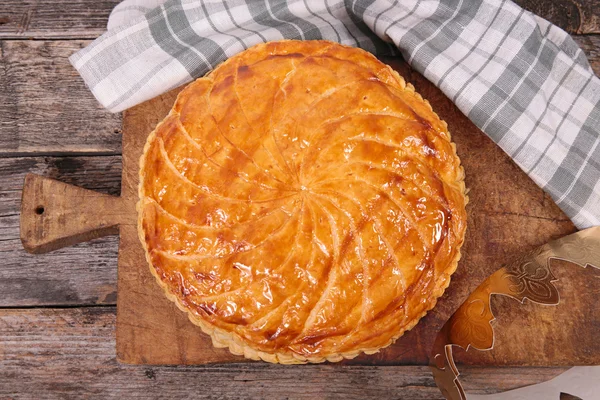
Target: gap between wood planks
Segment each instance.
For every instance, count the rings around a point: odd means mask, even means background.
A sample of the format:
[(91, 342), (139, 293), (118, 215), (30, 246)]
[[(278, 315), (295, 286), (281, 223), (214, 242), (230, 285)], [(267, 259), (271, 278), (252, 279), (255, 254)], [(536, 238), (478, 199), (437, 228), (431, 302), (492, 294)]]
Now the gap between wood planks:
[(120, 151), (110, 152), (92, 152), (94, 151), (87, 152), (83, 151), (79, 152), (64, 152), (56, 151), (44, 152), (40, 151), (35, 153), (25, 152), (14, 152), (0, 153), (0, 158), (12, 158), (35, 157), (48, 157), (63, 158), (90, 157), (100, 157), (119, 156), (122, 154)]
[[(63, 39), (94, 38), (100, 35), (105, 31), (108, 17), (114, 7), (121, 0), (3, 0), (0, 10), (0, 38), (29, 39)], [(600, 19), (595, 0), (515, 0), (518, 5), (537, 14), (573, 34), (579, 34), (600, 33)]]
[(89, 308), (105, 308), (109, 309), (114, 308), (116, 311), (116, 302), (112, 304), (106, 303), (99, 303), (95, 304), (91, 303), (71, 304), (52, 304), (36, 305), (22, 306), (24, 305), (16, 306), (12, 306), (0, 305), (0, 310), (24, 310), (41, 309), (64, 310), (72, 309)]
[[(57, 396), (74, 396), (103, 395), (133, 397), (144, 397), (151, 393), (155, 396), (174, 397), (193, 394), (230, 399), (255, 398), (284, 398), (305, 399), (324, 398), (375, 399), (393, 398), (404, 399), (443, 399), (427, 366), (348, 366), (333, 364), (286, 366), (263, 363), (187, 366), (136, 366), (117, 363), (115, 351), (115, 327), (116, 319), (114, 306), (75, 309), (0, 310), (0, 398), (26, 393), (32, 398), (45, 397), (50, 392)], [(538, 367), (530, 368), (468, 367), (460, 368), (462, 381), (468, 390), (474, 393), (493, 393), (544, 381), (561, 373), (566, 368)]]
[(0, 257), (3, 261), (0, 270), (0, 307), (27, 308), (56, 306), (65, 307), (96, 305), (112, 305), (116, 303), (117, 265), (118, 236), (110, 236), (43, 254), (33, 255), (24, 251), (20, 240), (19, 226), (21, 195), (24, 178), (27, 173), (35, 173), (74, 185), (116, 196), (120, 195), (121, 183), (121, 156), (49, 157), (41, 156), (11, 158), (0, 158)]

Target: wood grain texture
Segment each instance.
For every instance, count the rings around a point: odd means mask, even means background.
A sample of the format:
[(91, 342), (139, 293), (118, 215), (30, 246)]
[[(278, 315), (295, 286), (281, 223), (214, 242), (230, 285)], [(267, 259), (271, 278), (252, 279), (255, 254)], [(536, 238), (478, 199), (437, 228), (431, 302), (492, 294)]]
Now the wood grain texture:
[(551, 22), (572, 34), (581, 34), (600, 33), (600, 9), (599, 11), (597, 0), (515, 0), (515, 2), (523, 8), (534, 13)]
[(115, 195), (120, 194), (121, 178), (121, 156), (104, 156), (102, 157), (34, 157), (0, 158), (0, 257), (3, 261), (0, 270), (0, 307), (12, 307), (62, 305), (116, 304), (116, 270), (118, 237), (114, 236), (83, 243), (46, 254), (33, 256), (23, 249), (19, 235), (19, 213), (24, 177), (27, 172), (32, 172), (106, 194)]
[(28, 174), (25, 178), (23, 189), (20, 216), (20, 235), (24, 248), (31, 253), (45, 253), (53, 250), (98, 238), (119, 233), (118, 226), (126, 220), (134, 218), (126, 210), (120, 197), (108, 195), (70, 185), (34, 174)]
[(121, 149), (120, 142), (121, 114), (112, 114), (102, 108), (85, 85), (75, 70), (68, 62), (68, 56), (88, 43), (84, 41), (0, 41), (0, 121), (0, 156), (6, 155), (95, 153), (108, 154), (119, 154)]
[(583, 51), (586, 55), (591, 66), (596, 75), (600, 77), (600, 35), (587, 35), (585, 36), (574, 36), (573, 38), (577, 44), (581, 47)]
[[(40, 398), (49, 395), (65, 398), (100, 397), (146, 398), (150, 392), (154, 398), (193, 398), (245, 399), (254, 398), (327, 399), (335, 398), (358, 399), (442, 399), (427, 367), (373, 367), (330, 365), (296, 366), (280, 366), (263, 363), (196, 366), (161, 367), (133, 366), (118, 364), (115, 359), (115, 308), (96, 307), (80, 309), (66, 309), (0, 310), (0, 398)], [(562, 372), (565, 368), (475, 368), (463, 367), (461, 377), (468, 391), (475, 393), (493, 393), (544, 381)]]
[(121, 0), (3, 0), (0, 9), (0, 38), (96, 38), (106, 31), (106, 24), (111, 10)]
[(580, 398), (579, 397), (564, 393), (561, 393), (560, 396), (560, 400), (584, 400)]
[(19, 213), (21, 199), (21, 192), (26, 173), (34, 173), (69, 184), (115, 196), (120, 194), (121, 188), (121, 155), (94, 157), (90, 156), (68, 157), (50, 157), (46, 156), (28, 157), (12, 157), (0, 158), (0, 216)]
[[(0, 10), (0, 38), (96, 38), (106, 30), (106, 25), (110, 11), (120, 0), (77, 0), (73, 1), (65, 0), (3, 0)], [(518, 0), (515, 2), (522, 7), (539, 15), (571, 33), (579, 34), (594, 33), (600, 33), (600, 18), (596, 0)]]
[[(111, 236), (65, 248), (43, 255), (30, 255), (23, 248), (16, 229), (15, 239), (0, 240), (0, 256), (2, 260), (0, 271), (0, 307), (61, 306), (67, 305), (78, 306), (101, 304), (115, 304), (117, 296), (116, 288), (117, 274), (115, 266), (117, 256), (118, 236)], [(14, 218), (14, 225), (18, 226), (18, 219)]]

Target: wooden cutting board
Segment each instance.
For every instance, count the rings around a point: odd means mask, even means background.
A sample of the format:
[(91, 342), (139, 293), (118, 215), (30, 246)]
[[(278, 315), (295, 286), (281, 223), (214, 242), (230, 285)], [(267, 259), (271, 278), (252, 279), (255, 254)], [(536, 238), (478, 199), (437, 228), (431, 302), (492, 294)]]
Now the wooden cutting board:
[[(136, 211), (139, 159), (147, 136), (170, 109), (179, 90), (175, 90), (124, 112), (122, 193), (120, 197), (108, 196), (32, 175), (27, 176), (23, 196), (21, 229), (24, 246), (32, 252), (42, 252), (109, 234), (119, 233), (117, 324), (117, 357), (120, 362), (139, 364), (193, 364), (246, 361), (241, 357), (231, 355), (227, 349), (214, 349), (209, 338), (166, 298), (150, 273), (136, 232)], [(483, 134), (435, 87), (401, 61), (392, 59), (386, 61), (399, 71), (432, 105), (441, 118), (447, 121), (466, 172), (466, 182), (469, 189), (468, 228), (463, 257), (448, 289), (435, 308), (413, 329), (388, 348), (375, 355), (348, 360), (343, 364), (375, 364), (379, 365), (426, 364), (433, 339), (439, 328), (474, 288), (501, 265), (546, 242), (575, 231), (574, 226), (543, 191), (539, 188), (489, 139)], [(511, 299), (497, 297), (492, 303), (498, 318), (495, 350), (487, 352), (455, 352), (457, 361), (474, 364), (517, 365), (569, 365), (600, 364), (600, 340), (596, 337), (600, 323), (600, 307), (592, 307), (600, 286), (600, 272), (591, 268), (585, 269), (564, 263), (553, 266), (562, 300), (557, 308), (527, 303), (523, 306)]]

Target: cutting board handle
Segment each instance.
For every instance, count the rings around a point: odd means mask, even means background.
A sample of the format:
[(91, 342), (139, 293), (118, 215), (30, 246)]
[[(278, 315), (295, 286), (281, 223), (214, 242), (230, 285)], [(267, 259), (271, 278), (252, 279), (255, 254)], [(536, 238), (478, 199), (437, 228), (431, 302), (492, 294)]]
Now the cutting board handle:
[(22, 196), (20, 222), (20, 235), (24, 248), (30, 253), (42, 253), (96, 238), (112, 234), (118, 234), (119, 226), (128, 211), (124, 206), (122, 198), (108, 195), (85, 189), (33, 174), (28, 174), (25, 178)]

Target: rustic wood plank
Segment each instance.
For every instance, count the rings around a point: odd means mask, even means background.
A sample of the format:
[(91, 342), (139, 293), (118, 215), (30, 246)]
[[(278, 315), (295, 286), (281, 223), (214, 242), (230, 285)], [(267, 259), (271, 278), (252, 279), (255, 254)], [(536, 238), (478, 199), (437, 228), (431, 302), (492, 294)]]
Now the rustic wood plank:
[(102, 304), (116, 304), (116, 271), (118, 238), (114, 236), (101, 239), (41, 255), (32, 255), (25, 252), (19, 238), (19, 213), (24, 177), (27, 172), (33, 172), (79, 186), (113, 195), (119, 195), (121, 183), (121, 156), (102, 156), (100, 157), (38, 157), (0, 158), (0, 257), (3, 261), (0, 270), (0, 307), (19, 306)]
[(600, 35), (586, 35), (584, 36), (575, 36), (573, 37), (576, 43), (581, 47), (583, 51), (587, 56), (591, 66), (597, 76), (600, 76)]
[(538, 15), (546, 19), (570, 33), (575, 34), (581, 34), (600, 33), (600, 10), (598, 6), (597, 0), (515, 0), (521, 7)]
[(78, 41), (0, 41), (0, 155), (22, 155), (39, 153), (50, 154), (89, 153), (118, 154), (121, 148), (121, 115), (109, 113), (100, 106), (77, 73), (68, 61), (68, 56), (89, 42)]
[[(118, 364), (115, 359), (115, 309), (111, 307), (66, 309), (26, 309), (0, 310), (0, 398), (37, 398), (51, 396), (71, 398), (92, 396), (133, 398), (146, 397), (150, 390), (154, 397), (172, 398), (192, 395), (199, 398), (246, 399), (251, 398), (284, 398), (305, 399), (328, 398), (365, 399), (395, 398), (400, 399), (442, 399), (441, 395), (434, 383), (428, 367), (368, 367), (332, 365), (284, 366), (263, 363), (167, 367), (147, 367)], [(562, 372), (563, 368), (463, 368), (461, 370), (466, 389), (475, 393), (488, 393), (506, 390), (540, 382), (551, 378)]]
[(5, 240), (0, 241), (0, 257), (3, 261), (0, 271), (0, 307), (62, 305), (112, 304), (116, 302), (116, 286), (117, 274), (116, 267), (118, 236), (110, 236), (41, 255), (32, 255), (25, 252), (19, 239)]
[[(12, 215), (19, 213), (24, 178), (27, 173), (35, 173), (49, 178), (56, 179), (68, 184), (79, 186), (86, 189), (95, 190), (110, 195), (119, 196), (121, 189), (121, 156), (109, 156), (55, 157), (41, 156), (39, 157), (17, 157), (0, 159), (0, 216)], [(0, 239), (4, 237), (0, 233)]]
[[(106, 29), (106, 24), (111, 10), (120, 0), (21, 0), (3, 0), (0, 12), (0, 38), (94, 38), (102, 34)], [(600, 12), (594, 0), (516, 0), (520, 6), (545, 18), (571, 33), (579, 34), (600, 33)]]
[(24, 248), (30, 253), (39, 254), (110, 235), (115, 235), (119, 233), (119, 225), (129, 220), (135, 226), (135, 210), (126, 209), (121, 196), (112, 196), (65, 183), (35, 174), (27, 174), (24, 183), (20, 213), (20, 237)]
[(96, 38), (105, 31), (108, 17), (112, 9), (121, 0), (3, 0), (0, 9), (0, 38)]

